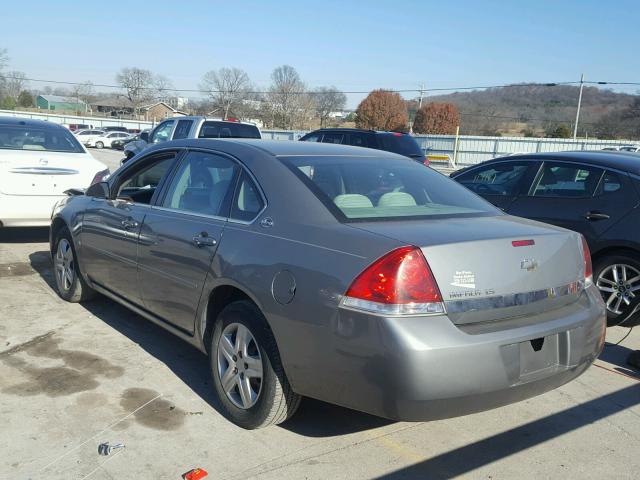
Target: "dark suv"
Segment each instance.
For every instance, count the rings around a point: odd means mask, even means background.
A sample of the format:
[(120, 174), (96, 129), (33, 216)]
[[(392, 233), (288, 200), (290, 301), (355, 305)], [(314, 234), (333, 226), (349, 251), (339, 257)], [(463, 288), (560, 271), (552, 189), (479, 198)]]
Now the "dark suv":
[(586, 239), (591, 252), (593, 265), (593, 278), (602, 295), (607, 307), (609, 325), (631, 326), (640, 324), (640, 314), (634, 314), (640, 307), (640, 198), (640, 159), (636, 154), (605, 151), (578, 152), (534, 153), (495, 159), (454, 172), (451, 177), (509, 214), (556, 225), (582, 233)]
[(399, 154), (413, 159), (428, 166), (428, 160), (419, 146), (413, 137), (406, 133), (345, 128), (328, 128), (313, 131), (303, 136), (300, 141), (316, 142), (342, 144), (383, 150)]

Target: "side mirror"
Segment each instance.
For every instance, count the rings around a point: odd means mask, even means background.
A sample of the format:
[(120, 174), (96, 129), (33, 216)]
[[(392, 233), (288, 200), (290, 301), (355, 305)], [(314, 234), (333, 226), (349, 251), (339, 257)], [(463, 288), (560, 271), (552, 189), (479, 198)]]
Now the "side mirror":
[(149, 143), (149, 132), (143, 132), (141, 133), (140, 134), (140, 139), (146, 142), (147, 143)]
[(86, 190), (85, 195), (97, 198), (109, 198), (109, 186), (107, 182), (100, 182), (92, 185)]

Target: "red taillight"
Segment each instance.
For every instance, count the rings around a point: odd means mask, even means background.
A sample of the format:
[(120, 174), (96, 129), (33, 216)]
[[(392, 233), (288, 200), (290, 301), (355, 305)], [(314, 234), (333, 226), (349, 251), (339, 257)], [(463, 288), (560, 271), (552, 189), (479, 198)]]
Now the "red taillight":
[(584, 271), (585, 283), (588, 287), (593, 281), (593, 271), (590, 251), (588, 245), (584, 236), (581, 236), (582, 242), (584, 262)]
[(527, 240), (518, 240), (512, 241), (512, 246), (515, 247), (530, 246), (535, 244), (535, 242), (533, 239), (529, 239)]
[(412, 246), (397, 248), (380, 258), (361, 273), (354, 281), (347, 291), (343, 300), (343, 305), (349, 307), (380, 313), (395, 314), (411, 314), (444, 313), (444, 307), (440, 291), (430, 268), (420, 249)]
[(429, 166), (430, 162), (428, 157), (425, 156), (423, 162), (423, 163), (425, 166)]
[(239, 122), (239, 119), (231, 117), (230, 118), (226, 118), (225, 121), (234, 122)]
[(89, 186), (99, 183), (105, 180), (105, 178), (109, 176), (110, 172), (107, 168), (105, 170), (97, 172), (94, 177)]

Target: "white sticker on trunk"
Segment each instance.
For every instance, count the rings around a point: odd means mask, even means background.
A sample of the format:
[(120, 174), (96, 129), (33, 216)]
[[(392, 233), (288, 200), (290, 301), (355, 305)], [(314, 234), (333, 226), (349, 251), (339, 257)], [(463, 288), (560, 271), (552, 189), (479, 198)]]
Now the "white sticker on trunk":
[(457, 287), (470, 288), (475, 289), (476, 285), (475, 284), (475, 274), (471, 271), (461, 270), (463, 271), (455, 271), (453, 277), (453, 281), (450, 285)]

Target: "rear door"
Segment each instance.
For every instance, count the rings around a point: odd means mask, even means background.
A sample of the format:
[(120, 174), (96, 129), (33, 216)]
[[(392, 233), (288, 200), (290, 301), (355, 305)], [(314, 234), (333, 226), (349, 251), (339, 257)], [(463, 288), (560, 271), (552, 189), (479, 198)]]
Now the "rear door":
[(504, 161), (474, 168), (454, 177), (456, 181), (501, 209), (506, 211), (518, 196), (527, 194), (532, 180), (539, 168), (541, 162), (533, 161)]
[(158, 204), (147, 211), (140, 235), (138, 283), (141, 289), (144, 305), (150, 311), (183, 330), (192, 333), (194, 328), (194, 320), (205, 279), (221, 238), (228, 216), (239, 167), (235, 161), (226, 156), (200, 151), (190, 151), (183, 158)]

